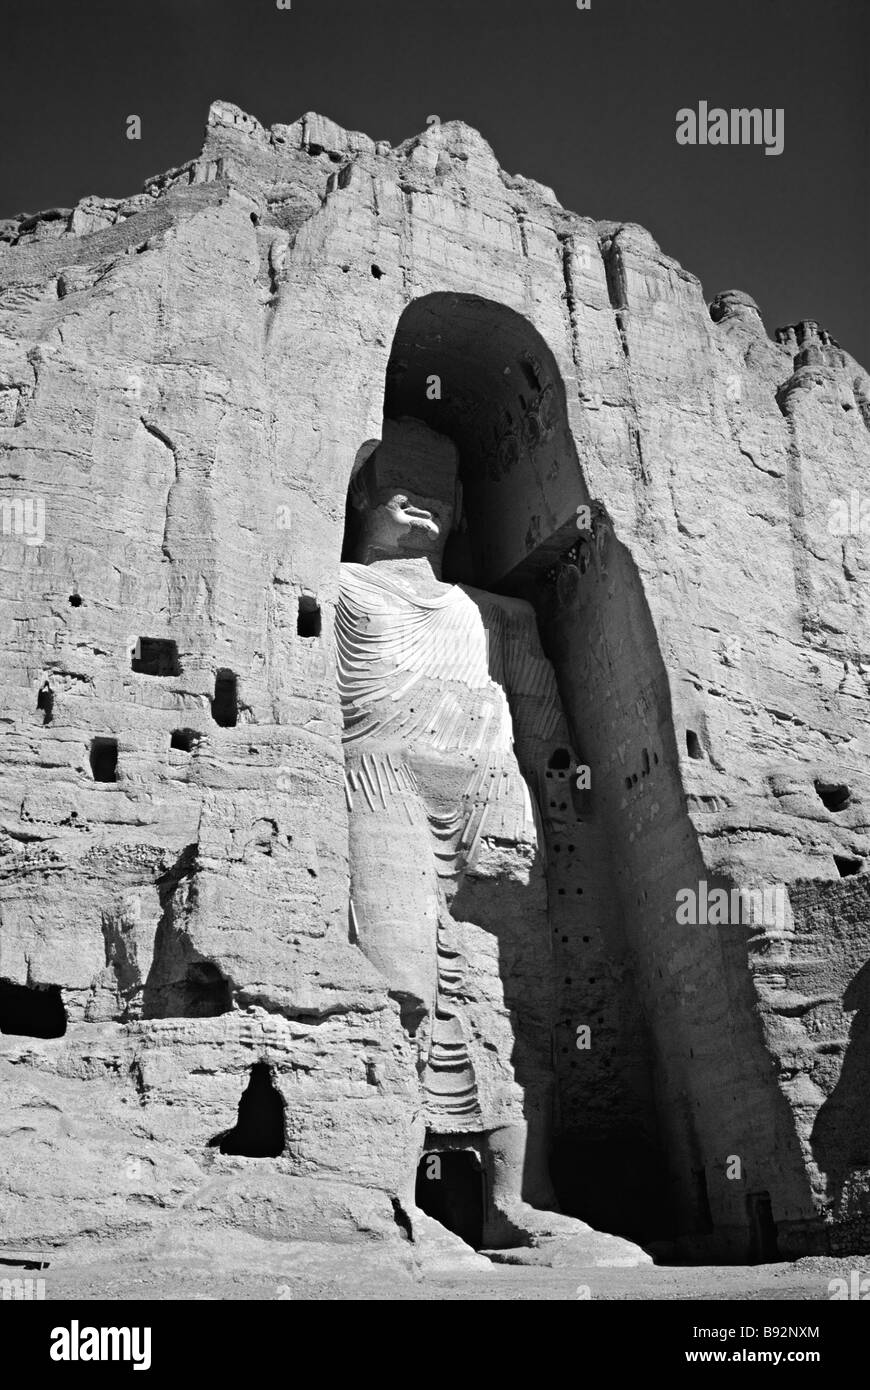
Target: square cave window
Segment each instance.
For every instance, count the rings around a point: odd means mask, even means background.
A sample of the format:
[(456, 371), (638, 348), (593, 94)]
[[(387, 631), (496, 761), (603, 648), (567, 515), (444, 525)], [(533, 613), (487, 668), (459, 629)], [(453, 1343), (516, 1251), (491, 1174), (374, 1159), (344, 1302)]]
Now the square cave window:
[(703, 759), (704, 755), (700, 740), (697, 733), (691, 729), (686, 729), (686, 743), (688, 755), (690, 759), (697, 760)]
[(0, 1033), (41, 1038), (54, 1038), (64, 1036), (67, 1024), (66, 1013), (60, 988), (56, 986), (24, 986), (3, 979), (0, 983)]
[(107, 783), (113, 783), (117, 781), (118, 739), (107, 737), (94, 737), (91, 742), (89, 759), (92, 774), (95, 781)]
[(137, 641), (132, 654), (131, 667), (134, 673), (157, 677), (170, 677), (179, 675), (181, 671), (176, 643), (172, 640), (140, 637)]
[(202, 737), (198, 731), (187, 728), (172, 730), (170, 744), (172, 749), (191, 754)]
[(299, 600), (297, 619), (297, 636), (309, 639), (316, 638), (321, 635), (321, 612), (316, 597), (304, 595)]

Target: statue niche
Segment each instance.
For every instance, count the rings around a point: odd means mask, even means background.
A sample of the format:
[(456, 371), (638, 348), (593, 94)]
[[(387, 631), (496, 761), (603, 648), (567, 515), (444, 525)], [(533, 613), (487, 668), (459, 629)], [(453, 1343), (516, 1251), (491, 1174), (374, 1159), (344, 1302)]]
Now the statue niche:
[(543, 653), (531, 604), (441, 581), (444, 546), (461, 513), (457, 448), (417, 419), (385, 420), (383, 441), (355, 471), (350, 485), (348, 560), (342, 564), (336, 632), (349, 816), (352, 928), (358, 945), (385, 978), (416, 1051), (422, 1098), (429, 1134), (483, 1134), (490, 1161), (488, 1240), (495, 1245), (548, 1222), (583, 1231), (581, 1223), (531, 1210), (555, 1205), (547, 1169), (553, 1073), (551, 1057), (552, 983), (543, 833), (533, 788), (554, 749), (571, 747), (552, 668)]

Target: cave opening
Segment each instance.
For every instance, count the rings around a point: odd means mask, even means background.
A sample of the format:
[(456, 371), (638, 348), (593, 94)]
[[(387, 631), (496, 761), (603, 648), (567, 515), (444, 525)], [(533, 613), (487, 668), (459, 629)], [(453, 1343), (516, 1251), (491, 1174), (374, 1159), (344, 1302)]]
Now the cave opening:
[[(142, 1018), (210, 1018), (231, 1012), (233, 1005), (233, 989), (230, 981), (213, 961), (191, 956), (191, 947), (187, 937), (172, 924), (171, 917), (164, 906), (164, 915), (155, 937), (154, 952), (142, 998)], [(165, 902), (170, 902), (171, 896), (165, 891)]]
[(285, 1146), (285, 1109), (283, 1100), (273, 1081), (270, 1067), (265, 1062), (257, 1062), (252, 1066), (248, 1084), (239, 1102), (237, 1123), (232, 1129), (216, 1135), (208, 1146), (217, 1148), (222, 1154), (260, 1158), (280, 1156)]
[(486, 1198), (483, 1166), (476, 1152), (466, 1149), (426, 1151), (418, 1166), (415, 1194), (416, 1205), (423, 1211), (475, 1249), (480, 1249), (483, 1242), (483, 1230)]
[(834, 862), (840, 877), (846, 877), (856, 875), (861, 872), (862, 864), (862, 860), (856, 857), (842, 854), (833, 854)]
[(161, 678), (176, 676), (181, 673), (177, 644), (174, 640), (140, 637), (135, 644), (131, 660), (131, 668), (134, 673)]
[[(551, 1154), (550, 1169), (560, 1209), (566, 1214), (585, 1221), (595, 1227), (643, 1245), (669, 1235), (673, 1228), (673, 1215), (667, 1199), (667, 1175), (660, 1147), (647, 1135), (614, 1123), (609, 1129), (601, 1125), (585, 1130), (577, 1123), (566, 1132), (557, 1134)], [(618, 1097), (615, 1102), (623, 1108)]]
[(188, 753), (192, 753), (202, 738), (202, 734), (192, 728), (182, 728), (171, 731), (170, 744), (171, 749)]
[(227, 728), (236, 726), (238, 722), (238, 683), (236, 674), (228, 669), (219, 669), (216, 674), (215, 683), (215, 692), (211, 702), (212, 718), (218, 726)]
[(67, 1020), (61, 992), (59, 986), (40, 986), (22, 985), (0, 980), (0, 1033), (49, 1039), (63, 1036), (66, 1032)]
[(526, 318), (503, 304), (470, 294), (433, 293), (413, 300), (397, 324), (387, 369), (384, 402), (384, 419), (398, 421), (411, 417), (452, 440), (458, 449), (461, 490), (460, 523), (449, 539), (444, 558), (444, 581), (473, 584), (490, 591), (531, 595), (535, 580), (577, 539), (576, 508), (587, 496), (568, 419), (563, 379), (549, 345)]
[(48, 725), (52, 722), (54, 713), (55, 696), (52, 688), (49, 682), (45, 681), (38, 692), (37, 701), (37, 710), (42, 712), (43, 716), (43, 724)]
[(772, 1214), (772, 1204), (769, 1191), (748, 1194), (746, 1199), (750, 1233), (749, 1252), (749, 1262), (753, 1264), (775, 1262), (779, 1259), (777, 1227)]
[(96, 737), (91, 740), (89, 759), (92, 774), (95, 781), (106, 783), (113, 783), (117, 781), (118, 743), (117, 739), (109, 737)]
[(232, 993), (230, 984), (216, 965), (208, 961), (193, 961), (188, 967), (182, 987), (183, 999), (179, 1016), (194, 1018), (219, 1016), (232, 1010)]
[(692, 729), (686, 729), (686, 747), (689, 758), (693, 760), (702, 760), (704, 756), (703, 748), (697, 732)]
[(299, 597), (297, 619), (297, 635), (306, 639), (320, 638), (322, 621), (320, 607), (316, 597), (312, 595), (303, 595)]
[(571, 766), (572, 761), (570, 751), (564, 748), (557, 748), (553, 752), (548, 760), (548, 769), (551, 770), (567, 771)]
[(814, 785), (815, 791), (828, 811), (835, 814), (845, 809), (849, 806), (851, 799), (850, 789), (846, 784), (826, 782), (821, 780), (815, 780)]

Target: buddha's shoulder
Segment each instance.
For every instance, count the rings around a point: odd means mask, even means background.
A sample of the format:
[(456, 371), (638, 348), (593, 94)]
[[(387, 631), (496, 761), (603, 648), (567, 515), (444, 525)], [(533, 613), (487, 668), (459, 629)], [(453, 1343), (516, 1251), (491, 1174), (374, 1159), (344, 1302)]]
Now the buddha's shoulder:
[(511, 618), (518, 624), (529, 624), (536, 625), (535, 611), (531, 603), (524, 599), (492, 593), (488, 591), (480, 590), (468, 585), (461, 585), (463, 592), (484, 612), (500, 613)]
[(458, 602), (468, 602), (462, 590), (456, 585), (442, 583), (433, 578), (430, 584), (426, 584), (386, 565), (374, 564), (367, 565), (356, 562), (342, 562), (340, 569), (340, 590), (345, 594), (367, 594), (389, 597), (402, 602), (436, 608)]

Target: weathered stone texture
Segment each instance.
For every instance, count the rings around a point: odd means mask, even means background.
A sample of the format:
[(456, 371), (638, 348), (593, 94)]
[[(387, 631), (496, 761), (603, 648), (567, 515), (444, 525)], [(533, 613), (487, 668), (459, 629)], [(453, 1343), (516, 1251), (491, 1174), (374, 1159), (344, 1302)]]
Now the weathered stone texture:
[[(869, 1246), (866, 999), (870, 914), (861, 870), (869, 859), (867, 536), (831, 530), (831, 500), (850, 498), (870, 474), (870, 377), (811, 322), (768, 336), (750, 296), (732, 290), (706, 305), (700, 284), (636, 225), (595, 222), (562, 209), (549, 188), (504, 174), (481, 135), (458, 122), (433, 127), (394, 150), (315, 115), (269, 130), (227, 103), (214, 104), (202, 155), (125, 200), (101, 199), (4, 223), (0, 251), (0, 609), (4, 735), (0, 749), (0, 980), (36, 993), (58, 988), (69, 1026), (60, 1038), (1, 1037), (3, 1240), (16, 1246), (160, 1224), (179, 1210), (281, 1236), (399, 1238), (390, 1198), (435, 1238), (413, 1195), (426, 1124), (414, 1049), (385, 980), (348, 932), (348, 823), (334, 639), (347, 488), (358, 451), (382, 438), (385, 417), (415, 416), (457, 444), (469, 521), (454, 578), (534, 602), (578, 758), (591, 767), (592, 791), (572, 798), (573, 769), (540, 768), (552, 954), (514, 967), (551, 977), (556, 1188), (573, 1214), (640, 1239), (682, 1237), (688, 1250), (746, 1252), (767, 1193), (782, 1252)], [(675, 895), (702, 880), (729, 888), (785, 883), (790, 907), (782, 929), (676, 925)], [(284, 1104), (286, 1147), (269, 1172), (208, 1144), (232, 1125), (252, 1064), (265, 1061)], [(470, 889), (463, 941), (482, 993), (505, 971), (476, 908), (504, 879), (491, 859)], [(100, 781), (93, 739), (117, 741), (116, 780)], [(160, 639), (169, 674), (147, 674), (140, 639)], [(28, 498), (44, 507), (44, 539), (16, 523)], [(507, 1024), (503, 998), (478, 999), (478, 1010)], [(478, 1069), (487, 1095), (486, 1028), (479, 1024)], [(299, 601), (308, 598), (320, 634), (307, 636)], [(591, 1050), (574, 1046), (578, 1025), (592, 1026)], [(577, 509), (589, 503), (593, 522), (578, 536)], [(493, 1086), (503, 1083), (501, 1051), (490, 1058)]]

